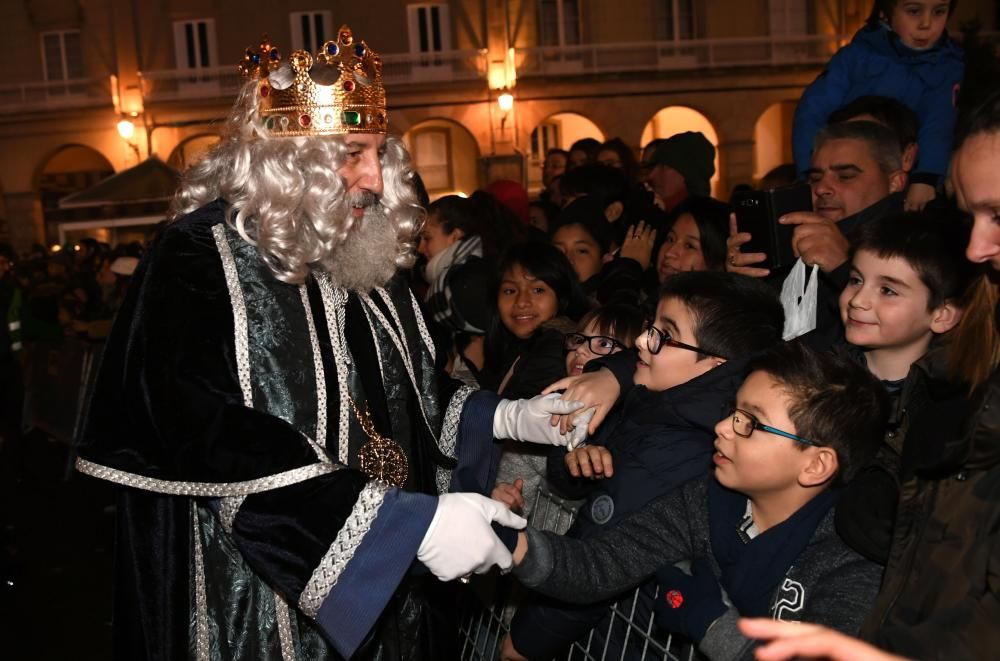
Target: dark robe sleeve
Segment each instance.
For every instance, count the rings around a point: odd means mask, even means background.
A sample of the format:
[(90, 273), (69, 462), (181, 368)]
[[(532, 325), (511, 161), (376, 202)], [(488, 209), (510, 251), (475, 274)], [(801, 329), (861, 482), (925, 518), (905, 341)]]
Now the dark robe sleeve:
[[(169, 227), (144, 260), (108, 342), (79, 447), (79, 467), (86, 473), (138, 489), (172, 495), (210, 497), (219, 513), (235, 510), (229, 530), (248, 563), (292, 605), (313, 617), (341, 655), (349, 658), (371, 628), (412, 561), (436, 508), (436, 497), (406, 492), (369, 482), (360, 472), (321, 461), (308, 439), (283, 420), (245, 406), (237, 368), (233, 313), (223, 268), (210, 227), (221, 219), (221, 210), (208, 207)], [(131, 549), (134, 556), (161, 553), (152, 547)]]

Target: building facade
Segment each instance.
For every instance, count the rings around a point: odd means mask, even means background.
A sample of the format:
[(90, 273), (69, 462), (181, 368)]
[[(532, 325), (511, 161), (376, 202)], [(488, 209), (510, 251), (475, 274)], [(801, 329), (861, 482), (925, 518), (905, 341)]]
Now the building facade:
[[(249, 5), (231, 0), (28, 0), (0, 4), (0, 29), (12, 64), (0, 93), (0, 238), (21, 250), (65, 236), (59, 229), (86, 226), (81, 232), (112, 241), (102, 209), (60, 209), (59, 199), (152, 156), (183, 170), (217, 139), (217, 131), (241, 82), (236, 66), (244, 50), (265, 34), (286, 53), (301, 48), (314, 51), (345, 22), (383, 56), (391, 131), (403, 135), (432, 196), (473, 190), (499, 177), (519, 180), (532, 189), (540, 185), (540, 161), (547, 147), (566, 147), (580, 137), (621, 138), (636, 150), (651, 139), (690, 129), (703, 131), (718, 148), (716, 193), (725, 197), (734, 184), (753, 182), (773, 167), (790, 160), (790, 128), (796, 100), (833, 52), (861, 25), (870, 7), (869, 0), (483, 0), (399, 1), (283, 0)], [(996, 2), (971, 0), (960, 3), (953, 25), (976, 17), (987, 31), (996, 28)], [(497, 100), (504, 91), (513, 95), (513, 108), (502, 110)]]

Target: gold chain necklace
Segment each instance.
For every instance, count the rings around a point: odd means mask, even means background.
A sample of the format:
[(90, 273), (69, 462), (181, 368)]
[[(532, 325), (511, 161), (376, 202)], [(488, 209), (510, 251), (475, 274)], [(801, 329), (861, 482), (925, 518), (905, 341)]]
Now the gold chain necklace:
[(369, 439), (358, 451), (358, 455), (360, 468), (368, 477), (382, 481), (392, 486), (402, 488), (408, 477), (409, 468), (406, 454), (398, 443), (378, 433), (366, 407), (364, 414), (360, 411), (353, 399), (349, 397), (349, 401), (360, 426)]

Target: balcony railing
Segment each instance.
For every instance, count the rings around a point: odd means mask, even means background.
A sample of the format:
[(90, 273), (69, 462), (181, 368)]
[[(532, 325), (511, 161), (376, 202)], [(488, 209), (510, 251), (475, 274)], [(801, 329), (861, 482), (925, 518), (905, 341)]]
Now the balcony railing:
[[(432, 54), (397, 54), (383, 55), (383, 80), (386, 85), (440, 81), (445, 82), (486, 79), (486, 50), (459, 50)], [(164, 101), (201, 98), (231, 98), (244, 82), (235, 65), (222, 67), (179, 70), (146, 71), (140, 74), (144, 99), (148, 101)]]
[(846, 38), (834, 35), (803, 35), (799, 36), (728, 38), (668, 41), (664, 42), (639, 42), (527, 48), (518, 50), (518, 77), (582, 74), (708, 69), (715, 68), (776, 66), (796, 64), (824, 64)]
[(0, 114), (6, 114), (25, 111), (52, 110), (89, 107), (112, 106), (109, 78), (89, 78), (60, 81), (28, 83), (0, 86)]
[[(580, 75), (630, 72), (679, 71), (730, 68), (770, 67), (793, 65), (822, 65), (851, 37), (834, 35), (791, 35), (781, 36), (743, 37), (522, 48), (516, 50), (518, 77)], [(486, 80), (488, 59), (486, 50), (458, 50), (429, 54), (383, 54), (383, 81), (389, 85)], [(243, 82), (235, 66), (190, 70), (163, 70), (141, 72), (143, 97), (148, 101), (207, 98), (231, 98)], [(980, 39), (999, 42), (997, 33), (980, 33)]]
[(460, 50), (437, 53), (403, 54), (395, 54), (383, 55), (383, 80), (387, 85), (394, 84), (420, 83), (433, 81), (452, 82), (474, 80), (485, 80), (487, 75), (487, 50)]

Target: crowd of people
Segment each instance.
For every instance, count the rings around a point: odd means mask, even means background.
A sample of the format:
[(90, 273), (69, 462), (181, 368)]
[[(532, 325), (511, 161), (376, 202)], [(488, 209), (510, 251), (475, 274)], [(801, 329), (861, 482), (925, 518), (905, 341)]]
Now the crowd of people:
[[(978, 266), (995, 258), (996, 195), (1000, 181), (984, 172), (997, 159), (1000, 95), (984, 100), (956, 127), (955, 89), (962, 77), (961, 54), (944, 32), (949, 2), (877, 2), (870, 21), (804, 94), (795, 117), (795, 163), (777, 168), (757, 185), (767, 189), (805, 180), (812, 189), (812, 210), (784, 214), (795, 256), (812, 269), (814, 311), (804, 327), (802, 303), (811, 289), (792, 290), (792, 268), (764, 269), (765, 254), (743, 252), (753, 237), (739, 227), (731, 205), (710, 196), (715, 150), (701, 133), (687, 132), (643, 146), (639, 159), (619, 140), (586, 139), (545, 154), (542, 191), (527, 217), (507, 216), (526, 241), (488, 255), (463, 248), (481, 236), (475, 221), (442, 221), (444, 207), (484, 218), (475, 200), (443, 199), (432, 204), (419, 248), (432, 266), (434, 292), (467, 290), (441, 299), (453, 313), (433, 312), (443, 353), (454, 357), (461, 379), (517, 399), (555, 391), (594, 408), (587, 445), (573, 449), (506, 444), (492, 497), (528, 515), (539, 484), (579, 508), (569, 530), (522, 532), (514, 574), (531, 592), (520, 601), (501, 654), (504, 659), (553, 659), (592, 630), (608, 637), (595, 643), (611, 658), (629, 658), (627, 627), (607, 607), (640, 585), (634, 620), (655, 612), (660, 630), (693, 641), (709, 659), (750, 658), (765, 637), (786, 639), (758, 651), (762, 659), (817, 652), (840, 658), (988, 658), (996, 645), (997, 591), (989, 568), (996, 560), (1000, 458), (991, 413), (998, 361), (996, 275)], [(768, 627), (754, 617), (817, 623), (830, 629)], [(465, 255), (454, 274), (436, 258), (442, 249)], [(448, 324), (478, 306), (479, 327)], [(493, 278), (467, 279), (476, 262)], [(869, 640), (887, 653), (839, 635), (837, 631)]]
[[(15, 366), (20, 344), (70, 333), (91, 333), (128, 298), (110, 344), (82, 440), (80, 471), (127, 486), (119, 508), (120, 565), (141, 568), (123, 579), (121, 650), (210, 644), (200, 621), (152, 625), (161, 607), (189, 608), (187, 575), (198, 577), (196, 606), (242, 634), (220, 643), (240, 650), (285, 648), (290, 625), (300, 646), (331, 644), (344, 658), (395, 649), (401, 632), (417, 628), (407, 603), (426, 588), (407, 568), (414, 557), (439, 579), (452, 579), (500, 565), (528, 588), (503, 642), (502, 659), (551, 659), (608, 617), (608, 604), (639, 586), (638, 613), (653, 614), (660, 630), (691, 640), (707, 658), (990, 658), (999, 644), (1000, 434), (997, 430), (1000, 92), (962, 109), (954, 105), (962, 58), (944, 28), (954, 0), (877, 0), (868, 23), (804, 94), (795, 119), (795, 160), (756, 183), (763, 189), (808, 182), (813, 208), (783, 215), (797, 264), (771, 269), (727, 201), (711, 196), (716, 150), (704, 135), (690, 130), (643, 145), (638, 156), (623, 139), (584, 139), (544, 154), (543, 188), (535, 200), (517, 182), (500, 181), (470, 195), (428, 199), (398, 140), (346, 130), (297, 150), (242, 117), (271, 112), (265, 66), (248, 51), (249, 84), (229, 120), (232, 137), (187, 176), (168, 225), (125, 294), (140, 254), (82, 241), (80, 250), (20, 261), (0, 250), (0, 311), (7, 312), (0, 366)], [(256, 140), (253, 156), (289, 177), (341, 163), (325, 194), (363, 229), (282, 224), (302, 200), (266, 200), (232, 166)], [(515, 532), (542, 486), (578, 509), (569, 530)], [(236, 586), (270, 596), (248, 616), (224, 596)], [(374, 474), (361, 455), (370, 442), (390, 451)], [(164, 572), (156, 545), (167, 544), (188, 559)], [(617, 658), (630, 657), (612, 633), (603, 647)], [(361, 246), (353, 252), (321, 252), (323, 241)], [(285, 623), (279, 640), (265, 634), (274, 620)], [(421, 207), (422, 223), (411, 224), (404, 210)], [(444, 390), (435, 385), (434, 372), (451, 376)]]
[[(18, 254), (10, 245), (0, 243), (0, 385), (0, 450), (4, 475), (18, 477), (22, 460), (21, 441), (24, 433), (23, 424), (31, 426), (31, 414), (26, 421), (24, 414), (24, 371), (31, 368), (25, 362), (48, 359), (40, 347), (58, 349), (66, 338), (81, 338), (99, 345), (106, 337), (143, 252), (143, 246), (136, 242), (111, 247), (90, 237), (50, 249), (36, 244), (28, 253)], [(50, 383), (35, 383), (34, 388), (49, 389)], [(68, 402), (67, 406), (75, 409), (77, 402)], [(79, 377), (59, 374), (62, 379)]]

